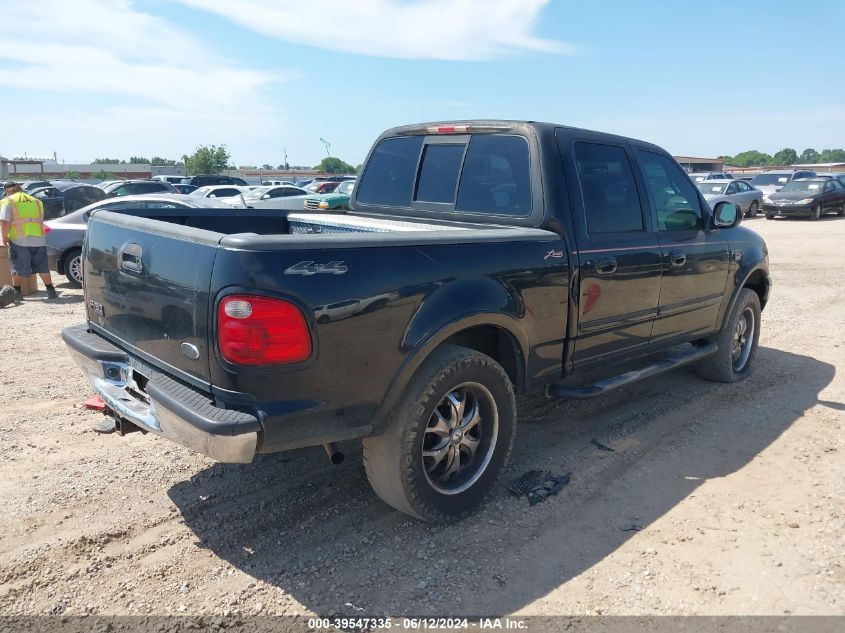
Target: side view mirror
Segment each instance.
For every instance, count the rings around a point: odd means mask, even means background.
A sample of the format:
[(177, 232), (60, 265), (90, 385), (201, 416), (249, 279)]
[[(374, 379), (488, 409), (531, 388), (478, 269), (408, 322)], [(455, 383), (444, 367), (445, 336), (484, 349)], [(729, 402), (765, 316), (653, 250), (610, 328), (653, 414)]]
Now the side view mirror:
[(737, 226), (741, 220), (741, 214), (737, 205), (731, 202), (723, 201), (716, 204), (712, 220), (714, 228), (731, 228)]
[(270, 199), (270, 197), (269, 193), (266, 193), (261, 196), (261, 200), (265, 200)]

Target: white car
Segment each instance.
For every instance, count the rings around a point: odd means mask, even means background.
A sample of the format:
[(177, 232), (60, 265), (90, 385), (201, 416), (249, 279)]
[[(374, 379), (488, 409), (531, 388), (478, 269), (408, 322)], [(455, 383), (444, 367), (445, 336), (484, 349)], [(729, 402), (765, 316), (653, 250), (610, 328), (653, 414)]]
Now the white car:
[(201, 187), (188, 194), (192, 196), (212, 198), (226, 198), (248, 193), (252, 190), (249, 186), (227, 185), (209, 185)]
[(816, 172), (805, 170), (773, 170), (757, 174), (750, 182), (751, 185), (762, 192), (764, 196), (764, 202), (766, 202), (766, 197), (778, 191), (787, 183), (793, 180), (816, 177)]
[(260, 184), (263, 186), (284, 186), (282, 185), (291, 186), (296, 186), (294, 182), (290, 181), (282, 180), (265, 180)]
[(713, 180), (733, 180), (733, 176), (731, 174), (723, 172), (699, 172), (695, 173), (690, 173), (689, 177), (697, 184), (701, 182)]

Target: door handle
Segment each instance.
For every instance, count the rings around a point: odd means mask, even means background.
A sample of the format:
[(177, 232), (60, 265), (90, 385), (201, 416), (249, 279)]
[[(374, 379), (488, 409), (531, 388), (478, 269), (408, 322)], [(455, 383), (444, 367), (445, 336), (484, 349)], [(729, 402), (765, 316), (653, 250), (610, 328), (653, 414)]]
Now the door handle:
[(617, 269), (617, 261), (612, 257), (606, 257), (596, 260), (596, 274), (610, 274), (614, 273)]
[(119, 263), (120, 267), (128, 271), (138, 273), (142, 272), (143, 267), (142, 258), (142, 248), (139, 244), (133, 243), (127, 243), (121, 250)]
[(674, 250), (669, 254), (671, 264), (678, 267), (683, 266), (686, 262), (686, 257), (685, 253), (679, 250)]

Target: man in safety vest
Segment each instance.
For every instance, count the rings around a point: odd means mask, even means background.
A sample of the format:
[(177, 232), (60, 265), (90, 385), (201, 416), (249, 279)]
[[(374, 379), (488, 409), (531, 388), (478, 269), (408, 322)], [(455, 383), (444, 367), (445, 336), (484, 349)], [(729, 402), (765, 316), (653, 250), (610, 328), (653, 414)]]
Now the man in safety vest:
[(4, 186), (5, 197), (0, 200), (0, 247), (8, 244), (11, 274), (17, 300), (22, 298), (21, 287), (23, 278), (38, 273), (46, 286), (48, 299), (54, 299), (58, 296), (53, 284), (49, 270), (43, 221), (44, 211), (41, 201), (24, 193), (20, 187), (20, 183), (6, 182)]

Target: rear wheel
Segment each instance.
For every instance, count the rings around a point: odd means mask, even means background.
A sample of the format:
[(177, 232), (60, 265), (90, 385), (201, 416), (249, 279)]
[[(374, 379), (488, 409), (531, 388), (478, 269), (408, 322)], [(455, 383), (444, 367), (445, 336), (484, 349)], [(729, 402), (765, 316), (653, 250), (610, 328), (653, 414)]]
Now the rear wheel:
[(756, 217), (758, 213), (758, 207), (759, 209), (758, 202), (755, 200), (750, 204), (749, 209), (747, 215), (749, 217)]
[(759, 297), (756, 292), (748, 288), (743, 287), (732, 310), (716, 340), (719, 350), (699, 363), (698, 371), (701, 376), (709, 380), (726, 383), (738, 382), (750, 375), (756, 354), (759, 339), (761, 310)]
[(840, 207), (837, 213), (838, 216), (841, 217), (845, 217), (845, 203), (843, 203)]
[(78, 288), (82, 287), (83, 280), (81, 250), (75, 249), (64, 256), (62, 271), (67, 278), (72, 287)]
[(459, 346), (445, 345), (437, 350), (423, 363), (394, 409), (388, 427), (383, 434), (363, 439), (364, 464), (369, 481), (379, 497), (394, 508), (422, 520), (442, 522), (459, 518), (481, 503), (492, 488), (509, 457), (515, 433), (516, 417), (515, 397), (509, 378), (501, 366), (488, 356)]

